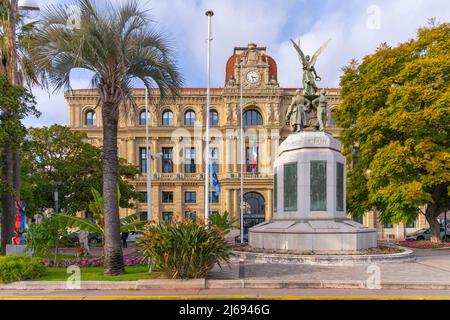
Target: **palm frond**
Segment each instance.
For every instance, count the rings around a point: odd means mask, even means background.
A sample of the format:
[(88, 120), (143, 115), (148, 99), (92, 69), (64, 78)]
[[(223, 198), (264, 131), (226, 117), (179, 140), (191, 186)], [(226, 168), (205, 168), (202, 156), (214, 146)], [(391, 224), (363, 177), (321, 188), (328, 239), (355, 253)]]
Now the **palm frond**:
[(60, 221), (61, 221), (69, 228), (77, 228), (81, 230), (89, 232), (98, 234), (99, 235), (103, 235), (104, 231), (102, 227), (95, 223), (87, 219), (85, 219), (73, 216), (62, 214), (54, 214), (51, 216)]

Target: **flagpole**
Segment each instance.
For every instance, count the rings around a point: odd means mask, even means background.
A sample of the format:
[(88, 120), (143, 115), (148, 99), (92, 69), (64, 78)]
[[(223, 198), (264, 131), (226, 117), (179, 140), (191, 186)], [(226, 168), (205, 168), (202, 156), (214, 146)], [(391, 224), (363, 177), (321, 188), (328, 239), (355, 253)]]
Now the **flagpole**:
[(243, 65), (241, 60), (240, 65), (240, 110), (241, 114), (240, 129), (240, 152), (241, 154), (240, 158), (241, 162), (241, 166), (240, 185), (241, 192), (240, 197), (240, 236), (241, 244), (245, 243), (244, 242), (244, 185), (244, 149), (245, 143), (244, 145), (243, 123), (244, 119), (243, 114)]
[(210, 10), (205, 13), (208, 18), (208, 28), (207, 63), (207, 95), (206, 130), (206, 148), (205, 171), (205, 206), (204, 204), (205, 210), (204, 216), (205, 218), (205, 225), (208, 225), (209, 221), (209, 165), (210, 135), (210, 112), (211, 92), (210, 88), (211, 84), (211, 77), (210, 73), (211, 69), (211, 43), (212, 39), (211, 32), (211, 21), (214, 14), (212, 10)]
[(145, 124), (146, 126), (146, 151), (147, 157), (146, 161), (147, 175), (147, 220), (149, 221), (153, 220), (151, 218), (151, 158), (149, 140), (149, 129), (148, 96), (148, 89), (145, 85), (145, 108), (146, 116), (145, 114), (146, 120)]

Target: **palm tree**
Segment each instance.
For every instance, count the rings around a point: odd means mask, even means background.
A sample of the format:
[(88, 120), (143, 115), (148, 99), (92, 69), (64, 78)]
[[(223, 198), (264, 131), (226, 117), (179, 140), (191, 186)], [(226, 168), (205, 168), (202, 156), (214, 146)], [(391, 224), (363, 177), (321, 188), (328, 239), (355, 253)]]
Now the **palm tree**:
[[(11, 2), (7, 0), (3, 0), (0, 4), (0, 76), (4, 76), (10, 84), (25, 86), (29, 89), (33, 86), (46, 87), (45, 75), (34, 63), (30, 58), (28, 52), (28, 47), (32, 34), (34, 23), (24, 23), (24, 16), (20, 15), (19, 10), (15, 10), (12, 6)], [(7, 234), (1, 244), (1, 254), (6, 254), (6, 239), (12, 238), (14, 227), (14, 198), (20, 194), (20, 154), (19, 147), (22, 137), (7, 135), (3, 144), (1, 152), (2, 153), (1, 176), (2, 182), (6, 187), (1, 196), (2, 208), (3, 215), (1, 217), (3, 234)], [(12, 119), (20, 122), (18, 115), (14, 113), (11, 109), (0, 106), (1, 123)], [(20, 30), (16, 34), (16, 28)], [(19, 138), (14, 141), (14, 138)]]
[(105, 236), (105, 275), (117, 275), (124, 272), (123, 256), (120, 238), (120, 221), (116, 187), (118, 172), (117, 139), (119, 108), (126, 113), (135, 106), (132, 94), (133, 83), (140, 79), (148, 89), (155, 85), (159, 88), (161, 100), (171, 92), (172, 97), (177, 94), (177, 90), (182, 84), (182, 79), (173, 59), (173, 52), (164, 35), (150, 26), (151, 21), (146, 11), (141, 10), (136, 1), (132, 0), (116, 8), (108, 1), (101, 1), (101, 6), (94, 0), (77, 0), (76, 3), (81, 10), (74, 27), (67, 23), (73, 19), (71, 10), (64, 6), (51, 6), (43, 10), (43, 18), (37, 26), (31, 51), (34, 61), (48, 72), (49, 82), (58, 90), (62, 88), (70, 89), (70, 74), (72, 70), (79, 68), (91, 71), (93, 75), (91, 82), (92, 87), (97, 89), (101, 108), (103, 125), (103, 184)]
[[(94, 233), (98, 235), (103, 239), (105, 238), (104, 225), (104, 201), (102, 195), (95, 188), (91, 188), (91, 192), (94, 200), (89, 203), (89, 209), (92, 214), (93, 212), (93, 220), (78, 217), (64, 214), (53, 214), (52, 217), (59, 220), (68, 228), (77, 228), (81, 230)], [(136, 213), (120, 219), (120, 232), (142, 231), (147, 223), (146, 221), (140, 221), (140, 213)], [(118, 201), (120, 204), (120, 190), (118, 184), (117, 187)]]

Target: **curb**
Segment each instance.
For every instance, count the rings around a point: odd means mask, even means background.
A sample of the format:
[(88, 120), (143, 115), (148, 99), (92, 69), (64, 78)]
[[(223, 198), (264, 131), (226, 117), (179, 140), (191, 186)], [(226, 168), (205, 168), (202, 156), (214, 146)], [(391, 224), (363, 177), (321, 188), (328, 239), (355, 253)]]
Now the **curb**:
[(240, 261), (244, 260), (246, 263), (263, 264), (280, 264), (303, 265), (331, 265), (338, 266), (361, 265), (369, 265), (375, 263), (403, 263), (414, 262), (416, 259), (414, 252), (410, 249), (402, 248), (406, 250), (400, 253), (388, 254), (360, 255), (296, 255), (292, 254), (264, 253), (233, 251), (234, 255), (233, 261)]
[[(68, 290), (66, 282), (19, 282), (0, 285), (0, 290), (8, 291), (11, 290), (47, 290), (60, 291), (83, 290), (97, 290), (101, 291), (116, 290), (146, 290), (189, 289), (197, 290), (212, 289), (242, 289), (246, 288), (251, 289), (369, 289), (366, 282), (362, 280), (349, 280), (345, 281), (335, 280), (274, 280), (256, 279), (220, 280), (208, 279), (180, 280), (169, 280), (158, 279), (154, 280), (125, 281), (123, 282), (117, 281), (82, 281), (80, 287)], [(381, 283), (380, 288), (374, 289), (387, 289), (398, 290), (402, 289), (417, 290), (450, 290), (450, 282), (427, 282), (423, 281), (401, 282), (386, 281)]]

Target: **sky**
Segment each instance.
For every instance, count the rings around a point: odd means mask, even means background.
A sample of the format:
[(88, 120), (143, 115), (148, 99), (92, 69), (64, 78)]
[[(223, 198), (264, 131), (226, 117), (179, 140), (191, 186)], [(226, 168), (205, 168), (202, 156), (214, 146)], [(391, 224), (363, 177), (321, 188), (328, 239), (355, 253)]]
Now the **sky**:
[[(448, 0), (149, 0), (140, 0), (141, 7), (148, 9), (154, 21), (154, 27), (167, 34), (176, 51), (176, 59), (185, 80), (184, 87), (206, 87), (207, 25), (206, 10), (213, 10), (212, 27), (212, 63), (211, 71), (212, 87), (224, 87), (225, 64), (233, 52), (234, 47), (255, 43), (259, 46), (267, 47), (267, 53), (275, 59), (278, 65), (278, 80), (281, 87), (301, 87), (301, 66), (290, 39), (300, 40), (303, 51), (311, 56), (328, 39), (332, 39), (328, 48), (319, 58), (316, 68), (323, 81), (318, 85), (325, 87), (338, 87), (342, 68), (353, 58), (360, 60), (366, 55), (372, 53), (383, 41), (394, 46), (415, 37), (417, 27), (428, 25), (428, 19), (434, 17), (440, 22), (450, 22), (450, 4)], [(43, 113), (39, 119), (29, 118), (24, 120), (24, 125), (36, 127), (49, 126), (55, 123), (67, 125), (67, 106), (63, 92), (46, 91), (34, 88), (32, 93), (37, 97), (38, 109)], [(73, 89), (89, 88), (90, 73), (77, 71), (72, 74), (71, 85)], [(69, 0), (35, 0), (41, 7), (71, 3)], [(119, 4), (126, 0), (110, 0)]]

